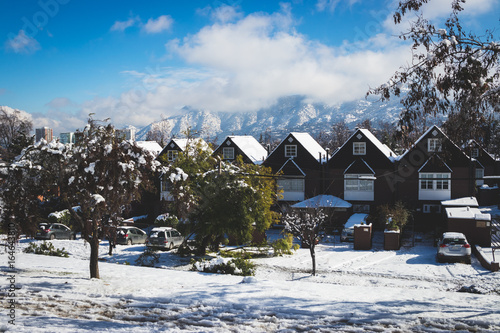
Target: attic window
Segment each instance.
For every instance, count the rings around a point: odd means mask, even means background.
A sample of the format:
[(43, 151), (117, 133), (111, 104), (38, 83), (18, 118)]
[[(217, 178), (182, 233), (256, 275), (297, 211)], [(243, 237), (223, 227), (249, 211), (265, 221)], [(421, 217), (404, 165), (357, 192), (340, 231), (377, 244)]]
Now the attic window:
[(366, 155), (366, 143), (364, 142), (354, 142), (353, 145), (353, 155)]
[(436, 138), (432, 138), (428, 139), (428, 151), (431, 152), (437, 152), (441, 151), (441, 140)]
[(473, 148), (471, 152), (471, 157), (473, 158), (477, 158), (479, 155), (479, 149), (477, 148)]
[(285, 157), (296, 157), (297, 155), (297, 146), (295, 145), (285, 145)]
[(178, 151), (174, 150), (168, 150), (167, 153), (167, 160), (170, 162), (172, 162), (176, 160), (178, 156)]
[(234, 158), (234, 148), (232, 147), (224, 147), (223, 150), (223, 159), (226, 160), (233, 160)]

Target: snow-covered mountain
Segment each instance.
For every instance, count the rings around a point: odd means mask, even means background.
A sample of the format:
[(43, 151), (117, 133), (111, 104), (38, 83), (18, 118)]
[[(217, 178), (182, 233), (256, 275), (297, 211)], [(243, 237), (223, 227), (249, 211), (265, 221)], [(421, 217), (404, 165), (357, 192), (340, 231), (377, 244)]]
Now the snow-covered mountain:
[(402, 107), (397, 98), (383, 104), (374, 98), (335, 105), (329, 105), (313, 103), (308, 103), (302, 95), (282, 98), (273, 106), (252, 112), (215, 112), (204, 110), (197, 110), (187, 107), (183, 108), (183, 114), (170, 117), (151, 124), (141, 129), (136, 136), (137, 140), (145, 140), (147, 133), (154, 129), (167, 132), (169, 136), (173, 135), (180, 136), (189, 127), (202, 133), (202, 137), (217, 138), (221, 140), (228, 135), (252, 135), (257, 138), (266, 132), (271, 134), (273, 138), (280, 138), (291, 131), (309, 132), (312, 136), (322, 131), (329, 131), (333, 123), (343, 120), (351, 127), (368, 118), (375, 126), (379, 121), (392, 122), (396, 120)]

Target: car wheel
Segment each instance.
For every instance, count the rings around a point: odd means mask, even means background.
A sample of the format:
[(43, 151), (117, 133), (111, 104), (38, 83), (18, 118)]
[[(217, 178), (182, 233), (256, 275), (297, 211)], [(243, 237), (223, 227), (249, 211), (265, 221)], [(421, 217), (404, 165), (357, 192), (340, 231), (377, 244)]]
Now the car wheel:
[(466, 256), (465, 263), (467, 264), (471, 264), (471, 258), (469, 255), (467, 258)]
[(132, 240), (130, 239), (127, 240), (127, 245), (132, 245)]
[(50, 235), (50, 240), (54, 240), (55, 239), (55, 235), (53, 234)]
[(168, 249), (169, 251), (173, 249), (173, 243), (171, 242), (168, 247)]

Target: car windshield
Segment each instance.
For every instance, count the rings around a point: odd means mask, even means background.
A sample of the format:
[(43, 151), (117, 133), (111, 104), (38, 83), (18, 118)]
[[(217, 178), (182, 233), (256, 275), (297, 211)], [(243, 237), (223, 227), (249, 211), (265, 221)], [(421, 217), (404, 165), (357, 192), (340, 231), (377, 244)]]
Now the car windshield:
[(465, 239), (461, 238), (446, 238), (444, 239), (443, 240), (443, 244), (452, 245), (461, 245), (466, 244), (466, 243)]

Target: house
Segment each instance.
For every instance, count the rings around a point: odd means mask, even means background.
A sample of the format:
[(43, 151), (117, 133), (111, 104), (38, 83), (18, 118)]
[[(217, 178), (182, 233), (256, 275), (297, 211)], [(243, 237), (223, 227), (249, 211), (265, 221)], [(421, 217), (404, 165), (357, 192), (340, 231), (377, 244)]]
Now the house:
[(297, 202), (323, 193), (323, 164), (326, 160), (326, 151), (307, 133), (292, 132), (288, 134), (274, 150), (269, 155), (262, 165), (272, 168), (273, 173), (280, 175), (277, 181), (278, 188), (282, 190), (282, 196), (279, 200), (283, 202)]
[(174, 162), (177, 158), (180, 152), (184, 152), (191, 147), (192, 148), (198, 145), (205, 150), (211, 149), (208, 145), (203, 139), (199, 138), (188, 139), (186, 138), (181, 139), (173, 138), (161, 151), (158, 156), (158, 159), (170, 163)]
[(415, 227), (429, 228), (436, 227), (440, 220), (441, 206), (441, 201), (473, 196), (475, 189), (475, 180), (472, 174), (474, 170), (471, 158), (467, 155), (443, 133), (440, 128), (434, 125), (430, 128), (417, 140), (413, 146), (400, 156), (397, 162), (397, 169), (395, 173), (394, 182), (396, 197), (417, 211), (416, 221), (420, 223)]
[[(173, 163), (178, 157), (180, 153), (187, 153), (189, 154), (194, 152), (196, 147), (200, 147), (202, 149), (210, 152), (212, 150), (209, 146), (204, 140), (200, 138), (185, 139), (178, 139), (174, 138), (167, 144), (159, 154), (157, 158), (159, 160), (165, 162), (169, 164)], [(173, 201), (173, 198), (170, 193), (170, 187), (171, 181), (162, 173), (159, 177), (159, 186), (160, 190), (159, 192), (160, 200), (167, 201)]]
[[(476, 140), (470, 140), (462, 146), (462, 150), (475, 162), (475, 170), (476, 186), (481, 186), (485, 184), (492, 186), (497, 185), (500, 181), (499, 170), (496, 170), (497, 164), (496, 159), (483, 148)], [(493, 176), (499, 176), (499, 179), (489, 178)]]
[(268, 153), (266, 149), (252, 136), (228, 136), (222, 143), (213, 153), (214, 156), (220, 156), (223, 160), (231, 162), (235, 160), (240, 155), (245, 163), (252, 163), (258, 165), (262, 164)]
[(396, 156), (389, 147), (383, 144), (367, 129), (356, 129), (349, 139), (337, 150), (334, 153), (327, 163), (327, 183), (325, 184), (327, 193), (337, 196), (353, 204), (353, 211), (359, 213), (368, 213), (373, 210), (373, 206), (388, 203), (392, 203), (395, 199), (394, 195), (393, 178), (395, 167)]
[(144, 150), (150, 153), (155, 159), (159, 155), (162, 150), (161, 146), (155, 141), (136, 141), (136, 144)]

